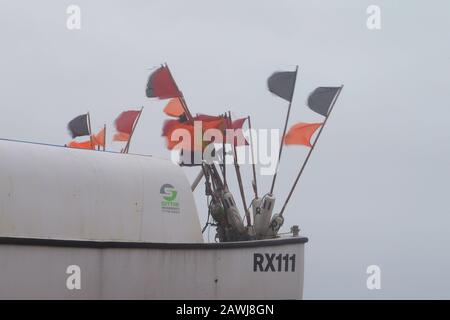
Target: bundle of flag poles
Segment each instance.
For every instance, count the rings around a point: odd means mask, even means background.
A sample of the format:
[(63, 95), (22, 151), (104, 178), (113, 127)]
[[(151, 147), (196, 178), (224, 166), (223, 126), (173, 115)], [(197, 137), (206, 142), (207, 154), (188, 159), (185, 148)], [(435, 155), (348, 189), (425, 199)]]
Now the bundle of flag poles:
[[(292, 101), (294, 94), (295, 86), (298, 70), (298, 65), (295, 71), (285, 71), (273, 73), (268, 79), (267, 85), (269, 91), (289, 102), (285, 123), (279, 150), (279, 155), (276, 169), (269, 194), (273, 193), (284, 144), (285, 145), (303, 145), (309, 147), (310, 149), (300, 168), (299, 172), (279, 214), (282, 216), (303, 171), (326, 123), (337, 99), (344, 85), (337, 87), (319, 87), (310, 93), (307, 102), (308, 107), (313, 111), (325, 117), (323, 123), (306, 123), (300, 122), (293, 125), (287, 131)], [(311, 144), (311, 139), (317, 129), (319, 130), (316, 137)]]
[[(72, 148), (98, 150), (102, 149), (104, 152), (106, 149), (106, 123), (97, 133), (93, 133), (91, 129), (90, 116), (88, 113), (77, 116), (68, 123), (68, 129), (73, 139), (80, 137), (88, 136), (89, 138), (83, 141), (73, 140), (66, 144), (66, 146)], [(123, 153), (128, 153), (131, 139), (135, 128), (143, 109), (142, 107), (140, 110), (130, 110), (122, 112), (115, 120), (116, 133), (113, 136), (113, 141), (123, 141), (127, 143), (122, 150)]]
[(89, 140), (81, 141), (72, 140), (66, 145), (69, 147), (74, 148), (89, 149), (93, 149), (102, 147), (105, 151), (106, 124), (97, 134), (91, 132), (90, 116), (88, 111), (88, 113), (80, 115), (71, 120), (68, 124), (68, 129), (72, 137), (73, 138), (85, 136), (89, 136)]
[[(236, 148), (248, 146), (253, 147), (250, 116), (239, 118), (232, 120), (230, 112), (218, 115), (198, 114), (192, 115), (182, 92), (175, 81), (167, 64), (163, 64), (154, 70), (150, 75), (147, 82), (145, 93), (146, 97), (168, 100), (163, 110), (164, 114), (168, 117), (164, 122), (162, 128), (162, 136), (166, 142), (167, 150), (179, 150), (181, 157), (180, 165), (191, 166), (202, 166), (204, 151), (212, 145), (222, 144), (223, 150), (222, 176), (226, 186), (225, 144), (231, 145), (237, 179), (248, 226), (251, 223)], [(323, 121), (315, 123), (298, 122), (289, 126), (289, 121), (299, 69), (297, 65), (294, 71), (276, 71), (267, 79), (267, 85), (269, 92), (288, 102), (276, 167), (268, 194), (272, 195), (275, 189), (276, 180), (284, 146), (302, 145), (310, 149), (306, 157), (302, 162), (297, 175), (278, 215), (282, 216), (330, 115), (343, 87), (318, 87), (311, 92), (306, 103), (310, 110), (324, 117)], [(90, 115), (88, 111), (72, 119), (68, 124), (69, 133), (73, 139), (66, 146), (72, 148), (106, 150), (106, 124), (96, 132), (92, 132)], [(133, 109), (124, 111), (118, 115), (114, 122), (115, 131), (112, 137), (112, 141), (125, 143), (121, 153), (129, 153), (132, 138), (143, 111), (142, 107), (138, 109)], [(258, 188), (253, 149), (251, 149), (254, 199), (258, 198)], [(214, 128), (219, 134), (206, 141), (204, 134)], [(204, 175), (202, 169), (192, 185), (193, 191)], [(243, 127), (246, 122), (250, 133), (248, 141), (243, 132)], [(79, 137), (85, 137), (84, 141), (75, 139)], [(227, 138), (231, 130), (232, 138)], [(211, 152), (217, 151), (214, 146)]]

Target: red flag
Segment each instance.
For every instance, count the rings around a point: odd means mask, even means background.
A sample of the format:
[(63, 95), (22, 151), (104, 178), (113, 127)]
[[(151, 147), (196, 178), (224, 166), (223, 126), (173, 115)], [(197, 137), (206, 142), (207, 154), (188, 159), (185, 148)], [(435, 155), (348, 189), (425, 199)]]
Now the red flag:
[[(217, 129), (222, 130), (223, 122), (223, 118), (219, 117), (216, 120), (202, 121), (202, 131), (198, 137), (195, 136), (194, 125), (192, 122), (188, 123), (182, 123), (177, 120), (170, 120), (166, 121), (163, 127), (163, 133), (162, 135), (166, 137), (167, 144), (167, 148), (171, 150), (176, 146), (183, 148), (187, 150), (198, 150), (203, 149), (212, 141), (203, 141), (203, 135), (206, 130), (213, 129)], [(180, 144), (181, 140), (175, 141), (172, 140), (172, 135), (176, 129), (183, 129), (187, 131), (186, 135), (187, 134), (190, 141)], [(195, 141), (195, 139), (200, 139), (199, 141)]]
[(235, 133), (234, 141), (234, 145), (237, 146), (242, 146), (249, 145), (248, 141), (245, 138), (243, 134), (243, 130), (242, 129), (243, 125), (247, 119), (248, 118), (240, 118), (242, 119), (237, 119), (233, 121), (231, 125), (231, 129), (233, 129)]
[[(163, 123), (162, 134), (166, 139), (167, 143), (167, 148), (171, 150), (176, 147), (181, 148), (187, 151), (202, 150), (212, 141), (203, 141), (204, 133), (210, 129), (217, 129), (221, 131), (225, 128), (224, 118), (220, 116), (214, 116), (203, 114), (199, 114), (190, 121), (183, 121), (182, 119), (174, 120), (176, 119), (167, 120)], [(176, 129), (182, 129), (186, 130), (190, 140), (181, 144), (182, 138), (177, 141), (172, 141), (172, 135)], [(194, 122), (198, 122), (201, 121), (202, 133), (197, 137), (195, 137)], [(221, 143), (222, 137), (213, 137), (215, 143)], [(196, 142), (195, 139), (201, 139)]]
[[(234, 145), (239, 146), (249, 145), (243, 134), (242, 128), (247, 118), (243, 118), (237, 119), (234, 121), (230, 122), (230, 120), (227, 116), (225, 123), (226, 129), (230, 130), (231, 129), (233, 130), (234, 138)], [(219, 118), (219, 119), (222, 117), (217, 117), (205, 115), (201, 115), (195, 118), (201, 117), (201, 119), (210, 119)], [(214, 142), (217, 143), (222, 143), (222, 139), (218, 139)], [(229, 140), (233, 137), (226, 137), (226, 143), (230, 143), (227, 141)]]
[(95, 149), (95, 147), (91, 142), (90, 140), (79, 142), (78, 142), (74, 140), (72, 141), (70, 141), (67, 146), (71, 148), (88, 149)]
[(118, 132), (124, 133), (131, 134), (132, 129), (135, 121), (138, 116), (139, 116), (140, 112), (140, 111), (133, 110), (129, 110), (129, 111), (122, 112), (116, 119), (115, 121), (115, 125)]
[(194, 121), (215, 121), (213, 120), (223, 119), (223, 117), (219, 116), (215, 116), (204, 114), (198, 114), (194, 117)]
[[(167, 148), (170, 150), (174, 149), (178, 144), (180, 148), (181, 147), (185, 147), (189, 150), (193, 150), (194, 145), (194, 126), (189, 124), (179, 123), (176, 125), (174, 125), (169, 128), (167, 128), (167, 131), (165, 135), (167, 143)], [(183, 144), (179, 144), (182, 142), (182, 139), (176, 140), (172, 140), (172, 136), (175, 130), (186, 130), (187, 132), (189, 141), (185, 141)]]
[[(249, 145), (249, 144), (243, 135), (242, 128), (243, 125), (248, 118), (241, 118), (234, 121), (230, 122), (228, 116), (225, 120), (222, 116), (215, 116), (204, 114), (198, 114), (194, 117), (194, 121), (201, 121), (204, 123), (211, 121), (216, 121), (220, 119), (224, 122), (214, 128), (221, 130), (226, 129), (233, 129), (235, 134), (234, 140), (234, 144), (237, 146)], [(217, 143), (222, 143), (222, 138), (216, 138), (214, 142)]]
[(247, 119), (248, 118), (240, 118), (242, 119), (237, 119), (232, 122), (231, 127), (231, 128), (236, 130), (238, 129), (242, 129), (243, 124), (244, 124)]
[(183, 115), (185, 111), (179, 99), (178, 98), (174, 98), (170, 100), (163, 110), (163, 112), (172, 117), (179, 117)]
[[(213, 116), (205, 114), (197, 114), (197, 116), (195, 116), (193, 120), (198, 122), (199, 121), (203, 122), (202, 123), (203, 131), (205, 131), (209, 129), (216, 129), (221, 131), (225, 130), (228, 126), (228, 120), (221, 116)], [(217, 143), (221, 143), (222, 141), (221, 137), (213, 137), (215, 138), (214, 142)]]
[(163, 66), (156, 70), (150, 75), (147, 83), (146, 92), (146, 96), (150, 98), (152, 97), (156, 97), (160, 99), (164, 99), (177, 97), (181, 97), (181, 93), (178, 89), (176, 84), (173, 79), (167, 67)]
[(284, 144), (288, 145), (292, 145), (294, 144), (299, 145), (303, 145), (311, 147), (310, 139), (314, 133), (323, 123), (297, 123), (290, 128), (284, 139)]
[(163, 124), (162, 131), (162, 136), (167, 136), (168, 132), (172, 130), (175, 127), (179, 125), (184, 122), (178, 120), (172, 119), (168, 120), (165, 120)]
[[(220, 120), (221, 124), (223, 122), (223, 118), (219, 116), (212, 116), (203, 114), (195, 116), (192, 121), (191, 119), (188, 123), (185, 119), (181, 118), (176, 120), (175, 119), (165, 120), (163, 124), (162, 132), (162, 136), (166, 136), (168, 131), (172, 130), (174, 126), (178, 126), (180, 123), (184, 123), (192, 125), (194, 121), (200, 121), (203, 123), (201, 124), (211, 121), (215, 121)], [(219, 128), (217, 129), (221, 129), (223, 128)]]

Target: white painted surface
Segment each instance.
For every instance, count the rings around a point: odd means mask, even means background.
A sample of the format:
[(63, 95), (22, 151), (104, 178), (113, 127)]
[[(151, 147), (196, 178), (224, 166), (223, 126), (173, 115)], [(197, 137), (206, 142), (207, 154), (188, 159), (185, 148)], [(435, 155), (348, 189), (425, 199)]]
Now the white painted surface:
[[(297, 243), (252, 248), (171, 250), (165, 249), (102, 249), (32, 246), (10, 245), (0, 244), (0, 299), (22, 298), (27, 299), (301, 299), (303, 287), (304, 244)], [(296, 255), (295, 271), (270, 271), (266, 272), (254, 271), (254, 253), (268, 254)], [(66, 286), (67, 277), (66, 270), (69, 265), (79, 265), (81, 272), (81, 290), (69, 290)]]
[[(203, 242), (197, 211), (190, 186), (181, 168), (168, 161), (147, 156), (129, 155), (97, 151), (75, 149), (0, 140), (0, 236), (7, 237), (133, 241), (156, 242)], [(178, 192), (177, 199), (180, 209), (179, 213), (164, 213), (161, 208), (162, 195), (160, 193), (161, 186), (167, 183), (173, 185)]]

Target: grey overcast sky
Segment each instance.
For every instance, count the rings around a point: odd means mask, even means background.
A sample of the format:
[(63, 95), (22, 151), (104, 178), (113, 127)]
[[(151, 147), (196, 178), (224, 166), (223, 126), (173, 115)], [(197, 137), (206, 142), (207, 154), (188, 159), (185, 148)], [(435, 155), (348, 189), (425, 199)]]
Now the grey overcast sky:
[[(450, 71), (450, 1), (312, 1), (209, 1), (203, 0), (181, 1), (10, 1), (0, 0), (0, 137), (59, 144), (69, 142), (66, 125), (76, 115), (90, 111), (94, 130), (106, 123), (109, 127), (120, 111), (145, 106), (130, 152), (169, 158), (160, 134), (164, 102), (145, 98), (144, 89), (149, 69), (163, 62), (168, 63), (193, 112), (216, 114), (230, 109), (235, 116), (252, 115), (254, 128), (282, 128), (287, 106), (286, 102), (270, 94), (265, 87), (267, 78), (274, 70), (290, 70), (298, 63), (300, 69), (290, 123), (322, 119), (305, 106), (306, 96), (317, 86), (346, 85), (340, 97), (286, 212), (285, 230), (296, 223), (310, 240), (306, 247), (304, 298), (450, 298), (450, 212), (449, 208), (450, 154), (450, 91), (448, 87)], [(305, 147), (289, 147), (285, 149), (275, 190), (279, 208), (307, 151)], [(66, 9), (71, 3), (81, 7), (81, 30), (71, 31), (66, 28)], [(381, 290), (367, 290), (366, 285), (366, 267), (373, 264), (381, 267)], [(366, 9), (371, 3), (381, 7), (381, 30), (368, 30)], [(203, 188), (198, 188), (195, 195), (202, 223), (207, 216)], [(250, 166), (244, 166), (247, 198), (251, 195)], [(271, 176), (258, 179), (261, 192), (268, 192)], [(198, 171), (192, 168), (185, 170), (191, 182)], [(119, 150), (120, 144), (110, 144), (110, 149)]]

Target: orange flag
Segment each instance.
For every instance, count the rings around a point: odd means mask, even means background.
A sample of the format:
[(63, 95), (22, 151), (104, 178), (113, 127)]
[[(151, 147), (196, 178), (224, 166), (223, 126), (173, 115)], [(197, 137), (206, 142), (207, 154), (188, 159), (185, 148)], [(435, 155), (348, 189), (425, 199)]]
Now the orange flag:
[(88, 149), (95, 149), (94, 145), (92, 144), (90, 140), (79, 142), (78, 142), (74, 140), (72, 141), (70, 141), (67, 146), (71, 148)]
[[(198, 150), (202, 150), (211, 142), (207, 141), (203, 141), (203, 135), (206, 130), (215, 128), (221, 130), (224, 120), (221, 118), (217, 118), (216, 120), (202, 121), (202, 131), (198, 137), (195, 136), (194, 125), (185, 123), (180, 123), (174, 124), (166, 128), (162, 135), (166, 137), (167, 144), (167, 148), (170, 150), (174, 149), (176, 146), (180, 148), (185, 148), (191, 151)], [(188, 137), (191, 140), (186, 142), (181, 143), (182, 139), (180, 136), (180, 141), (173, 141), (172, 136), (173, 132), (178, 129), (182, 129), (186, 130), (183, 134), (187, 131)], [(195, 143), (196, 138), (200, 140)], [(179, 145), (177, 144), (182, 143)]]
[(113, 141), (128, 141), (130, 135), (127, 133), (119, 132), (113, 135)]
[(93, 134), (92, 137), (92, 138), (94, 145), (106, 146), (105, 145), (105, 128), (102, 128), (97, 134)]
[(179, 99), (180, 98), (172, 98), (168, 103), (163, 110), (163, 112), (172, 117), (179, 117), (185, 113), (184, 109)]
[(297, 123), (290, 128), (284, 139), (284, 144), (289, 145), (303, 145), (311, 147), (310, 139), (314, 133), (323, 123)]

